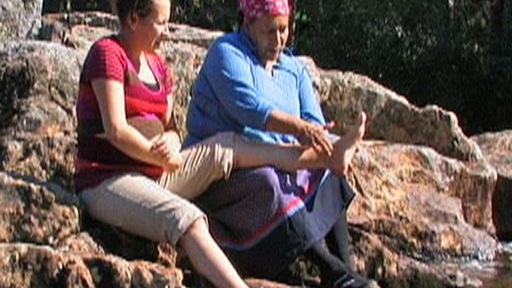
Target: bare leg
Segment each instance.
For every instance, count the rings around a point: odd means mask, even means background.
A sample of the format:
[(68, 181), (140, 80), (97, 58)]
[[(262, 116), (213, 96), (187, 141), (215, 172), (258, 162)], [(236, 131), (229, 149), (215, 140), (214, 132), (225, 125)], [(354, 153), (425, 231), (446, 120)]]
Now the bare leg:
[(237, 147), (235, 151), (235, 157), (234, 168), (246, 168), (262, 166), (274, 166), (289, 172), (295, 171), (299, 169), (310, 168), (326, 168), (330, 162), (327, 155), (320, 154), (311, 147), (307, 147), (293, 144), (287, 145), (282, 145), (263, 143), (246, 140), (240, 136), (236, 136)]
[(248, 287), (238, 274), (232, 265), (208, 232), (207, 226), (205, 221), (201, 219), (194, 222), (182, 236), (179, 241), (197, 272), (208, 279), (216, 287)]
[(358, 118), (356, 125), (346, 134), (338, 138), (334, 143), (334, 151), (331, 157), (319, 153), (311, 147), (300, 146), (296, 145), (280, 145), (260, 143), (245, 140), (241, 137), (237, 136), (237, 144), (234, 167), (237, 168), (245, 168), (268, 165), (274, 166), (287, 171), (295, 171), (299, 169), (329, 168), (337, 175), (342, 175), (346, 174), (350, 163), (364, 134), (365, 130), (366, 115), (362, 111)]
[(263, 166), (273, 166), (291, 173), (300, 169), (310, 169), (321, 168), (330, 169), (337, 175), (344, 175), (347, 171), (351, 160), (364, 133), (365, 114), (361, 113), (357, 125), (346, 134), (333, 141), (334, 150), (332, 156), (316, 151), (312, 146), (301, 146), (297, 144), (291, 144), (279, 145), (245, 140), (242, 136), (231, 133), (220, 133), (181, 152), (184, 161), (179, 169), (171, 173), (165, 173), (160, 180), (160, 184), (169, 190), (187, 199), (192, 199), (200, 195), (214, 181), (228, 177), (232, 168), (249, 168)]

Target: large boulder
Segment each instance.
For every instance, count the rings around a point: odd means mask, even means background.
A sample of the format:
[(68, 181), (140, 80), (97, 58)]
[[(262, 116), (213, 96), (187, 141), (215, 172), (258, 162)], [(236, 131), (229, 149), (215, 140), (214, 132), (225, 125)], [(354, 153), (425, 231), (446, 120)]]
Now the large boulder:
[(489, 164), (496, 168), (497, 172), (497, 183), (494, 190), (492, 202), (492, 215), (497, 237), (502, 240), (511, 241), (512, 239), (512, 157), (512, 130), (506, 130), (498, 132), (491, 132), (473, 136), (472, 138), (481, 148), (484, 155)]
[(60, 184), (67, 188), (72, 188), (71, 175), (73, 166), (75, 147), (75, 133), (76, 121), (74, 108), (76, 99), (79, 72), (85, 55), (84, 51), (67, 48), (59, 44), (36, 41), (8, 41), (0, 43), (0, 88), (0, 132), (0, 168), (5, 171), (14, 172), (25, 175), (30, 175), (42, 180), (50, 180)]
[(29, 180), (7, 174), (2, 172), (0, 175), (0, 220), (0, 243), (19, 242), (34, 243), (48, 245), (56, 245), (59, 241), (79, 232), (79, 217), (78, 200), (73, 195), (56, 185), (40, 182), (36, 180)]
[(362, 110), (366, 112), (368, 116), (366, 138), (382, 140), (389, 142), (427, 146), (446, 156), (465, 161), (478, 161), (483, 159), (482, 153), (477, 145), (464, 134), (458, 123), (457, 117), (454, 113), (432, 105), (421, 108), (413, 105), (404, 97), (364, 76), (351, 72), (332, 71), (319, 69), (310, 58), (302, 57), (309, 68), (325, 115), (329, 119), (334, 121), (338, 124), (336, 132), (343, 133), (353, 122), (358, 112)]
[(10, 0), (0, 2), (0, 40), (13, 39), (32, 39), (36, 36), (41, 25), (41, 19), (43, 0)]
[(379, 271), (376, 279), (400, 279), (418, 269), (424, 273), (450, 278), (451, 273), (464, 273), (460, 270), (444, 270), (433, 264), (443, 261), (449, 262), (458, 259), (472, 259), (487, 261), (494, 259), (496, 253), (497, 243), (487, 230), (491, 230), (491, 201), (493, 189), (496, 182), (496, 171), (484, 163), (468, 165), (460, 161), (440, 155), (430, 148), (418, 146), (367, 141), (356, 155), (350, 179), (358, 195), (349, 211), (349, 221), (356, 233), (375, 239), (369, 244), (365, 237), (358, 237), (354, 244), (359, 269), (369, 271)]
[(75, 254), (67, 252), (62, 253), (47, 246), (24, 244), (0, 244), (0, 286), (5, 287), (81, 287), (85, 288), (102, 287), (182, 287), (181, 282), (183, 278), (182, 271), (176, 268), (169, 269), (153, 263), (142, 261), (127, 261), (116, 256), (86, 255)]
[(114, 228), (98, 225), (90, 225), (87, 232), (82, 231), (83, 210), (76, 196), (54, 183), (15, 174), (0, 173), (0, 245), (0, 287), (181, 287), (183, 279), (183, 271), (176, 267), (177, 254), (173, 247), (163, 243), (158, 244), (129, 235)]

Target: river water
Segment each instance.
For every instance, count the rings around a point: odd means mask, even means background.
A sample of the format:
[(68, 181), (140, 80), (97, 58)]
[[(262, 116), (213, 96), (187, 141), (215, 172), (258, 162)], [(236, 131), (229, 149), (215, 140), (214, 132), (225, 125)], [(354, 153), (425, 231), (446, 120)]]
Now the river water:
[(500, 266), (501, 267), (497, 267), (495, 276), (489, 279), (483, 281), (483, 287), (496, 288), (512, 288), (512, 269), (511, 264), (512, 258), (512, 254), (507, 254), (505, 255), (501, 255), (498, 257), (502, 260), (499, 260)]
[(498, 253), (495, 261), (486, 263), (473, 262), (468, 264), (468, 270), (472, 271), (471, 274), (482, 281), (482, 287), (487, 288), (512, 288), (512, 242), (510, 243), (504, 243), (500, 244), (500, 249), (498, 249)]

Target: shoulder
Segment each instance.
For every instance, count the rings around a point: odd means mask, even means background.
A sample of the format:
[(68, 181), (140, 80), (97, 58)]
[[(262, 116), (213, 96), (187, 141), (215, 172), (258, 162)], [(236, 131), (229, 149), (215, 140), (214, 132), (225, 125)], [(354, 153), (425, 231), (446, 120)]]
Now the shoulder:
[(226, 46), (236, 46), (239, 41), (236, 32), (232, 32), (223, 35), (217, 38), (214, 42), (212, 46), (213, 49), (213, 47)]
[(120, 44), (116, 39), (114, 35), (104, 37), (96, 41), (91, 47), (91, 52), (104, 52), (117, 53), (115, 54), (122, 52), (123, 49)]
[(218, 55), (228, 56), (237, 55), (241, 55), (246, 54), (248, 49), (237, 32), (231, 32), (220, 37), (214, 42), (209, 50), (209, 54)]
[(123, 49), (119, 42), (115, 38), (115, 36), (111, 35), (113, 36), (108, 36), (100, 39), (93, 43), (89, 51), (86, 59), (86, 63), (91, 62), (102, 62), (106, 61), (109, 62), (115, 59), (122, 62), (125, 60), (122, 60), (126, 57)]
[(86, 81), (96, 78), (114, 78), (122, 81), (127, 65), (127, 56), (119, 42), (117, 41), (115, 36), (111, 35), (100, 39), (93, 43), (84, 62), (84, 64), (82, 68), (83, 80)]

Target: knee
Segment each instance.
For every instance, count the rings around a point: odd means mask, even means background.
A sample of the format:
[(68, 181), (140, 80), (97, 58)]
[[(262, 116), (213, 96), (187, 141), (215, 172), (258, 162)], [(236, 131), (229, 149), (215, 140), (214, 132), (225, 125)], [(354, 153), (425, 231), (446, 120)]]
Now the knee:
[(251, 176), (251, 180), (252, 179), (251, 183), (255, 184), (261, 190), (276, 190), (280, 185), (280, 181), (279, 177), (274, 168), (270, 167), (263, 167), (254, 170)]
[(236, 140), (240, 138), (241, 137), (233, 132), (220, 132), (211, 137), (206, 141), (209, 143), (218, 145), (224, 148), (229, 148), (234, 149), (235, 147)]
[(199, 218), (195, 221), (188, 227), (180, 238), (179, 242), (182, 246), (184, 241), (185, 242), (189, 240), (186, 239), (191, 239), (189, 238), (196, 239), (209, 235), (209, 232), (207, 222), (205, 217), (200, 217), (202, 218)]
[(233, 169), (235, 158), (236, 141), (235, 140), (236, 134), (232, 132), (222, 132), (215, 135), (212, 140), (213, 142), (210, 149), (211, 152), (209, 156), (210, 157), (209, 161), (215, 168), (217, 177), (222, 177), (225, 179), (229, 178)]

